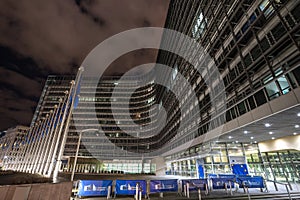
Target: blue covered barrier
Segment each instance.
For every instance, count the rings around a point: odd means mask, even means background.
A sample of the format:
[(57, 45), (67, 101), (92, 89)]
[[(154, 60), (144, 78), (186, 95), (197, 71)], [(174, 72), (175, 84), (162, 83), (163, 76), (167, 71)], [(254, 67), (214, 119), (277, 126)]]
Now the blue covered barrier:
[(240, 186), (244, 185), (248, 187), (249, 188), (264, 188), (264, 186), (265, 188), (264, 181), (263, 177), (259, 176), (252, 176), (254, 177), (248, 176), (238, 176), (237, 179), (237, 181)]
[(200, 190), (206, 190), (206, 186), (208, 183), (207, 179), (189, 179), (187, 180), (182, 180), (182, 189), (183, 189), (185, 184), (188, 183), (189, 183), (189, 190), (198, 190), (200, 187)]
[(150, 183), (150, 192), (153, 193), (165, 192), (178, 191), (178, 186), (177, 179), (171, 179), (169, 180), (151, 180)]
[(235, 187), (234, 182), (234, 180), (230, 178), (213, 178), (211, 179), (212, 181), (212, 188), (215, 189), (225, 189), (225, 183), (227, 183), (227, 188), (229, 188), (229, 181), (230, 183), (232, 188), (234, 188)]
[(136, 192), (136, 186), (138, 182), (140, 189), (138, 190), (142, 190), (142, 194), (145, 195), (147, 192), (147, 185), (145, 180), (116, 180), (116, 185), (115, 192), (116, 190), (116, 195), (134, 195)]
[(107, 196), (109, 187), (110, 185), (110, 190), (112, 185), (112, 180), (81, 180), (79, 181), (78, 192), (78, 196), (82, 197), (95, 196)]

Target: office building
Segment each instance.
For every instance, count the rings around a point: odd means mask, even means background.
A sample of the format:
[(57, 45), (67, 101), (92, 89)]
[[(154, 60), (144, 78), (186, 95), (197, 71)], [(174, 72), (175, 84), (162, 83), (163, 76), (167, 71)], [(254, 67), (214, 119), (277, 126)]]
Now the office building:
[[(189, 80), (191, 85), (196, 84), (195, 91), (199, 99), (198, 104), (200, 108), (200, 121), (195, 128), (191, 128), (188, 132), (194, 132), (194, 145), (187, 149), (185, 144), (192, 139), (187, 137), (178, 141), (174, 148), (167, 149), (164, 154), (169, 172), (171, 174), (185, 175), (195, 177), (199, 176), (199, 161), (205, 174), (214, 173), (232, 173), (232, 156), (242, 156), (248, 164), (250, 174), (262, 175), (268, 179), (282, 180), (286, 182), (299, 181), (299, 93), (300, 73), (299, 52), (299, 39), (300, 1), (271, 0), (219, 1), (187, 1), (173, 0), (170, 4), (165, 27), (188, 35), (196, 40), (210, 56), (221, 74), (224, 83), (226, 95), (226, 109), (224, 126), (218, 126), (218, 117), (211, 117), (218, 108), (212, 107), (209, 102), (209, 93), (203, 79), (193, 72), (193, 68), (178, 56), (168, 52), (161, 51), (158, 57), (158, 62), (174, 67)], [(204, 143), (196, 141), (203, 136), (210, 138), (219, 127), (223, 127), (219, 136)]]
[(24, 150), (23, 152), (24, 143), (29, 127), (18, 125), (18, 126), (11, 128), (1, 132), (0, 137), (0, 166), (2, 167), (4, 166), (8, 168), (13, 168), (18, 159), (22, 156), (23, 156)]
[[(74, 108), (72, 118), (66, 123), (54, 113), (63, 113), (72, 93), (70, 82), (76, 77), (62, 76), (49, 76), (34, 117), (31, 132), (37, 132), (33, 125), (40, 123), (39, 127), (48, 124), (47, 119), (60, 119), (50, 122), (67, 131), (65, 142), (59, 130), (51, 132), (56, 139), (44, 135), (52, 145), (47, 146), (47, 141), (28, 151), (29, 157), (20, 162), (21, 170), (36, 172), (47, 171), (49, 176), (58, 157), (64, 161), (59, 170), (72, 171), (80, 131), (82, 136), (76, 172), (99, 173), (103, 171), (133, 173), (148, 172), (165, 173), (193, 177), (203, 177), (209, 174), (240, 172), (263, 176), (268, 179), (290, 182), (299, 181), (300, 162), (299, 158), (300, 80), (300, 2), (295, 0), (247, 0), (211, 1), (171, 0), (166, 21), (165, 28), (175, 30), (191, 37), (201, 45), (210, 58), (204, 67), (210, 69), (214, 65), (220, 75), (218, 82), (224, 86), (225, 102), (213, 104), (212, 90), (202, 74), (197, 72), (193, 66), (180, 56), (162, 50), (158, 52), (157, 62), (172, 67), (172, 72), (158, 73), (155, 68), (147, 74), (123, 78), (117, 77), (102, 77), (98, 83), (98, 78), (86, 77), (81, 80), (79, 102)], [(43, 160), (40, 155), (32, 160), (30, 157), (36, 157), (36, 152), (42, 152), (51, 152), (51, 159)], [(175, 38), (167, 38), (163, 35), (163, 42), (180, 47)], [(158, 79), (166, 81), (164, 85), (169, 87), (154, 84)], [(182, 84), (179, 75), (184, 77), (188, 84)], [(131, 125), (131, 121), (140, 126), (140, 130)], [(59, 156), (59, 147), (64, 147), (62, 156)], [(139, 82), (147, 83), (141, 88)], [(130, 118), (126, 117), (128, 106)], [(41, 165), (32, 170), (36, 164)], [(133, 93), (128, 97), (129, 92)]]

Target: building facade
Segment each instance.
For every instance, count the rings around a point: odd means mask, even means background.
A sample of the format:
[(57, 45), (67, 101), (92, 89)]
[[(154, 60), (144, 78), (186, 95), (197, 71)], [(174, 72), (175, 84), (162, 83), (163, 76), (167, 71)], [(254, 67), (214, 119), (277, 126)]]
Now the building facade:
[[(248, 173), (260, 175), (272, 180), (299, 181), (300, 162), (299, 157), (300, 143), (292, 143), (299, 140), (300, 87), (300, 2), (295, 0), (245, 0), (211, 1), (171, 0), (165, 27), (182, 33), (190, 37), (199, 44), (210, 59), (202, 66), (212, 73), (212, 65), (219, 74), (218, 81), (226, 98), (222, 103), (212, 103), (219, 94), (210, 95), (217, 86), (209, 83), (204, 79), (210, 75), (201, 74), (185, 59), (173, 53), (160, 50), (156, 62), (172, 67), (172, 71), (159, 72), (156, 68), (144, 75), (123, 77), (104, 77), (100, 78), (84, 77), (81, 81), (70, 76), (49, 76), (46, 83), (29, 132), (29, 140), (26, 144), (25, 157), (19, 161), (17, 170), (41, 173), (51, 175), (55, 165), (61, 170), (72, 171), (77, 147), (79, 142), (79, 158), (75, 171), (95, 173), (109, 172), (142, 173), (166, 173), (194, 177), (206, 176), (212, 173), (232, 173), (233, 158), (243, 158), (248, 167)], [(181, 48), (179, 41), (163, 35), (162, 42)], [(189, 83), (183, 84), (180, 79), (180, 74)], [(159, 80), (165, 80), (161, 86), (155, 83)], [(73, 114), (68, 118), (70, 106)], [(71, 80), (77, 80), (77, 88)], [(75, 95), (80, 84), (80, 93)], [(79, 140), (79, 133), (82, 133), (82, 141)], [(275, 144), (284, 144), (277, 148)], [(56, 164), (62, 160), (62, 165)], [(198, 167), (202, 167), (201, 174)]]
[[(229, 156), (243, 156), (248, 164), (250, 173), (262, 175), (267, 178), (288, 181), (299, 181), (299, 145), (291, 145), (291, 140), (299, 141), (299, 84), (300, 67), (299, 58), (299, 21), (300, 1), (277, 0), (211, 1), (206, 0), (198, 1), (187, 1), (173, 0), (170, 4), (165, 27), (188, 35), (196, 40), (205, 50), (211, 58), (211, 62), (215, 64), (219, 71), (225, 87), (226, 97), (225, 120), (223, 126), (218, 125), (218, 119), (212, 116), (216, 109), (206, 100), (210, 98), (207, 86), (200, 75), (195, 73), (193, 67), (180, 57), (169, 52), (161, 51), (158, 57), (158, 62), (175, 68), (189, 80), (191, 85), (196, 84), (195, 91), (199, 101), (195, 103), (200, 106), (199, 124), (187, 132), (194, 132), (194, 138), (189, 137), (188, 134), (183, 133), (186, 137), (177, 141), (173, 148), (166, 149), (164, 155), (167, 163), (168, 173), (198, 177), (197, 162), (201, 162), (204, 167), (205, 175), (212, 173), (231, 173), (232, 169)], [(280, 148), (268, 148), (261, 151), (259, 147), (266, 141), (272, 141), (279, 144)], [(213, 138), (209, 141), (205, 142), (196, 139), (202, 136)], [(218, 137), (214, 137), (214, 130), (222, 128)], [(190, 148), (186, 148), (187, 141), (194, 141)], [(178, 47), (182, 44), (174, 42)], [(196, 119), (191, 118), (190, 124)], [(168, 41), (175, 41), (169, 38)]]
[(7, 129), (7, 130), (2, 132), (0, 136), (0, 159), (1, 163), (0, 166), (6, 168), (13, 168), (19, 157), (23, 155), (24, 151), (23, 150), (24, 146), (24, 142), (26, 139), (27, 134), (29, 127), (19, 125), (15, 127)]

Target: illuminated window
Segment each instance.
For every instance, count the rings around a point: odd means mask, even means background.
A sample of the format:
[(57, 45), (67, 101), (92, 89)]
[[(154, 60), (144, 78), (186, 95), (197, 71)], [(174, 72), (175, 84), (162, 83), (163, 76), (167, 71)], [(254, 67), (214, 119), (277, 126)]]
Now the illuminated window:
[(284, 75), (278, 78), (278, 82), (280, 86), (282, 93), (285, 94), (289, 92), (290, 91), (290, 87), (288, 82)]
[(266, 85), (265, 89), (266, 88), (267, 93), (270, 100), (275, 98), (279, 96), (279, 90), (275, 82), (274, 81), (272, 82), (267, 85)]
[(260, 10), (264, 13), (265, 17), (269, 17), (274, 11), (273, 7), (272, 6), (271, 4), (270, 6), (270, 1), (268, 0), (263, 0), (261, 4), (259, 6)]
[(192, 35), (195, 39), (199, 39), (204, 30), (205, 26), (206, 20), (204, 17), (202, 12), (200, 12), (194, 23), (194, 25), (192, 31)]

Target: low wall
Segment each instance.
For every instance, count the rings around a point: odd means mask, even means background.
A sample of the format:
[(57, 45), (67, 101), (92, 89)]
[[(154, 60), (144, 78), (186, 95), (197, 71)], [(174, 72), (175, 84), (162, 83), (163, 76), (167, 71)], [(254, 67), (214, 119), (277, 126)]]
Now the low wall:
[(46, 200), (52, 200), (54, 199), (59, 200), (63, 200), (70, 199), (73, 184), (71, 183), (73, 182), (65, 182), (63, 183), (52, 184), (50, 183), (35, 184), (17, 185), (1, 186), (0, 189), (0, 200), (37, 200), (41, 199)]

